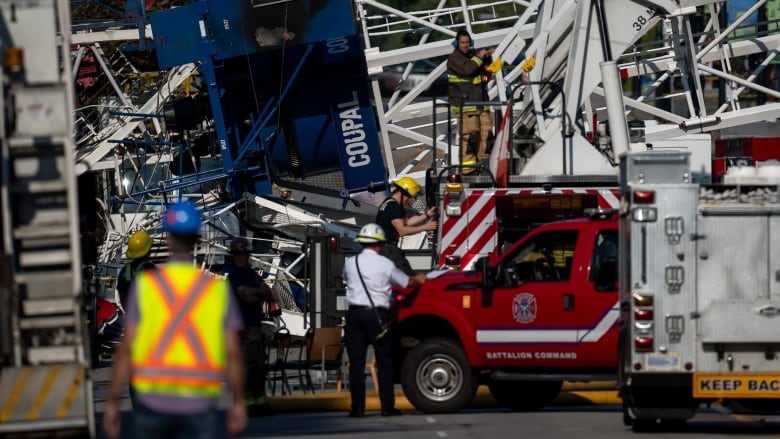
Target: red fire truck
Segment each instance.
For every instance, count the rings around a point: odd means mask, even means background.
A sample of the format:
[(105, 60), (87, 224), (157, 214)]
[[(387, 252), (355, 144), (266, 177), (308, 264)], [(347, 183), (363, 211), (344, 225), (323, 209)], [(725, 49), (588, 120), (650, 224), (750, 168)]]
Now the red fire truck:
[[(396, 328), (398, 369), (405, 394), (415, 407), (427, 413), (452, 412), (466, 407), (471, 401), (479, 384), (487, 384), (498, 402), (514, 409), (532, 409), (544, 406), (555, 400), (564, 380), (584, 381), (615, 378), (618, 339), (617, 246), (617, 221), (612, 211), (595, 208), (589, 216), (543, 224), (527, 232), (498, 256), (481, 256), (474, 263), (474, 271), (442, 271), (413, 293), (398, 296), (399, 307)], [(533, 206), (560, 203), (601, 204), (596, 194), (561, 194), (527, 194), (493, 198), (498, 205), (518, 203), (535, 213)]]

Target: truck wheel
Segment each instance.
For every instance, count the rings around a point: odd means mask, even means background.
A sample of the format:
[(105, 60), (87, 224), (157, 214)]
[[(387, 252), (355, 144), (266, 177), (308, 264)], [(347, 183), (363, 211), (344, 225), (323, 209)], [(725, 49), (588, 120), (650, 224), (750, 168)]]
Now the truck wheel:
[(563, 383), (560, 381), (517, 381), (491, 380), (488, 385), (491, 394), (496, 401), (502, 406), (508, 407), (514, 411), (531, 411), (538, 410), (552, 403), (560, 392)]
[(433, 338), (422, 342), (409, 352), (403, 363), (401, 371), (401, 381), (405, 395), (416, 408), (426, 413), (446, 413), (459, 411), (467, 406), (473, 399), (476, 392), (477, 383), (462, 347), (454, 341), (444, 338)]

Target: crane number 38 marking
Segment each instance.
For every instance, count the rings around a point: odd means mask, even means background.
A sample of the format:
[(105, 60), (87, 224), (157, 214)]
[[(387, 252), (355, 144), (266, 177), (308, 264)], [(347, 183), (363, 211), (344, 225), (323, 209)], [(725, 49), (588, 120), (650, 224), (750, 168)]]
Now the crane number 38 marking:
[(643, 29), (649, 22), (654, 15), (655, 11), (651, 9), (646, 9), (645, 14), (647, 15), (641, 15), (636, 18), (632, 24), (633, 30), (639, 31)]

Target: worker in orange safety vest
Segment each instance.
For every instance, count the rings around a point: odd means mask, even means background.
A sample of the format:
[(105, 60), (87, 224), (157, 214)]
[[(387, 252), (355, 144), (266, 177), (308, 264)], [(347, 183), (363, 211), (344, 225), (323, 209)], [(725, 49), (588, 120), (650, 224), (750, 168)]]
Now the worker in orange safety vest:
[(157, 438), (212, 438), (225, 436), (225, 427), (220, 426), (216, 405), (226, 376), (233, 393), (233, 403), (227, 415), (227, 434), (236, 435), (246, 427), (247, 415), (244, 394), (244, 377), (238, 332), (243, 325), (237, 305), (225, 281), (208, 275), (192, 265), (192, 251), (199, 238), (201, 214), (192, 203), (182, 202), (170, 205), (163, 215), (163, 230), (167, 232), (167, 245), (171, 255), (169, 261), (152, 270), (142, 271), (130, 287), (123, 341), (116, 356), (112, 379), (103, 419), (103, 426), (108, 438), (118, 438), (121, 432), (118, 402), (121, 390), (129, 377), (136, 396), (130, 428), (133, 437), (148, 439)]

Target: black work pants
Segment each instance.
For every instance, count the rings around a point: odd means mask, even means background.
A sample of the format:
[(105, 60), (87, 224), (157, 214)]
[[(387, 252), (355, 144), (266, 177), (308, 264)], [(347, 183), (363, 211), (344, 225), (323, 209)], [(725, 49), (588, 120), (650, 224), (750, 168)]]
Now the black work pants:
[[(391, 354), (392, 346), (390, 334), (386, 334), (377, 341), (376, 337), (382, 330), (375, 313), (371, 308), (349, 308), (346, 317), (345, 338), (347, 351), (349, 358), (349, 379), (351, 398), (351, 410), (356, 411), (361, 411), (365, 409), (365, 375), (366, 353), (369, 345), (373, 346), (377, 367), (379, 394), (382, 410), (394, 410), (394, 392), (392, 362)], [(389, 311), (382, 309), (376, 309), (384, 324), (390, 321)]]
[(406, 258), (402, 250), (398, 247), (397, 243), (388, 241), (382, 246), (380, 254), (381, 254), (389, 259), (394, 263), (396, 267), (400, 269), (409, 276), (413, 276), (415, 274), (409, 262)]

